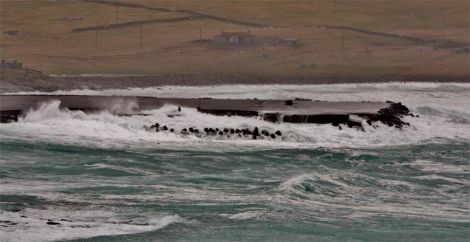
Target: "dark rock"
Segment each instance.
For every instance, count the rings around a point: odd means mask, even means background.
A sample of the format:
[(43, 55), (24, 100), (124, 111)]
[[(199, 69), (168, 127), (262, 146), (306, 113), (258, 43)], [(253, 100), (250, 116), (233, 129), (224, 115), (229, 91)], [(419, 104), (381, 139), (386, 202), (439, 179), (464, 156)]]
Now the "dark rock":
[(271, 134), (270, 136), (273, 140), (274, 138), (275, 140), (276, 136), (275, 134)]
[(275, 135), (280, 136), (282, 135), (281, 131), (277, 130), (275, 133)]
[(261, 136), (260, 135), (258, 127), (255, 127), (253, 131), (253, 135), (257, 136)]
[(174, 131), (174, 129), (172, 128), (170, 128), (170, 132), (173, 133)]
[(47, 224), (50, 225), (61, 225), (61, 223), (52, 221), (48, 221)]
[(292, 106), (293, 105), (293, 101), (291, 100), (286, 100), (285, 103), (285, 105)]
[(253, 139), (258, 139), (256, 138), (260, 136), (260, 135), (258, 127), (255, 127), (252, 134)]
[(396, 127), (401, 128), (405, 125), (409, 125), (409, 124), (401, 120), (402, 117), (408, 115), (410, 113), (408, 108), (400, 103), (393, 103), (389, 106), (391, 107), (384, 108), (379, 110), (377, 114), (373, 119), (375, 120), (373, 121), (379, 121), (391, 127), (395, 126)]

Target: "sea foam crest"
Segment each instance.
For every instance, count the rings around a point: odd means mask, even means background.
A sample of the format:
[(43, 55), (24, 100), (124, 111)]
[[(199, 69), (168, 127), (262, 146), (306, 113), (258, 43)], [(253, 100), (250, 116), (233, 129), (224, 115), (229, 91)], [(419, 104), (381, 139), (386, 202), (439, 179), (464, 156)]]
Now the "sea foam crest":
[[(124, 117), (111, 114), (124, 110), (131, 113), (137, 106), (133, 102), (109, 104), (114, 108), (109, 112), (103, 112), (87, 114), (77, 111), (61, 110), (59, 101), (42, 104), (38, 109), (30, 111), (19, 123), (0, 125), (0, 135), (4, 136), (52, 141), (50, 142), (96, 145), (104, 147), (125, 145), (130, 147), (155, 146), (174, 148), (179, 146), (208, 147), (227, 149), (245, 147), (259, 147), (263, 148), (278, 147), (294, 148), (315, 147), (360, 147), (401, 145), (432, 141), (461, 140), (470, 140), (470, 123), (470, 107), (467, 102), (470, 98), (470, 85), (466, 84), (398, 83), (380, 84), (308, 85), (235, 86), (187, 87), (162, 87), (96, 91), (78, 90), (63, 92), (59, 91), (51, 94), (88, 94), (103, 95), (122, 94), (140, 96), (145, 95), (167, 97), (197, 97), (210, 96), (216, 98), (286, 98), (298, 97), (326, 101), (383, 101), (387, 100), (400, 101), (409, 107), (413, 113), (420, 114), (419, 118), (405, 117), (405, 121), (412, 125), (401, 130), (378, 124), (378, 129), (368, 128), (364, 132), (344, 127), (340, 130), (330, 125), (304, 124), (293, 124), (287, 123), (275, 124), (254, 118), (214, 116), (197, 112), (195, 109), (183, 108), (181, 115), (175, 116), (177, 107), (168, 105), (158, 109), (145, 111), (148, 116), (136, 116)], [(229, 138), (186, 135), (145, 131), (144, 126), (149, 126), (157, 122), (180, 131), (184, 128), (195, 127), (201, 130), (205, 127), (232, 128), (258, 128), (272, 131), (279, 130), (284, 134), (278, 139), (253, 140), (234, 137)]]

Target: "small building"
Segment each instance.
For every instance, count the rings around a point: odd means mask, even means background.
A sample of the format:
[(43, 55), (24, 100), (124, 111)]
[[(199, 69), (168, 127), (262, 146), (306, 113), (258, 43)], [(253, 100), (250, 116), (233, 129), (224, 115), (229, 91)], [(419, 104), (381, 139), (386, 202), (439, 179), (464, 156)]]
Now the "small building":
[(19, 62), (18, 62), (15, 60), (12, 61), (14, 62), (6, 62), (6, 61), (2, 59), (1, 62), (1, 68), (4, 69), (4, 68), (7, 69), (23, 69), (23, 64)]
[(299, 38), (288, 38), (270, 37), (267, 37), (263, 38), (263, 43), (267, 45), (277, 46), (282, 45), (291, 47), (295, 48), (299, 46)]
[(263, 43), (269, 45), (274, 45), (272, 46), (280, 45), (281, 43), (281, 38), (275, 37), (264, 37), (263, 39)]
[(215, 36), (214, 38), (214, 42), (217, 43), (221, 44), (242, 45), (253, 44), (255, 41), (255, 36), (250, 33), (250, 31), (244, 32), (227, 32), (221, 31), (221, 33), (220, 34)]
[(282, 39), (282, 44), (283, 44), (290, 47), (297, 48), (299, 45), (299, 38), (286, 38)]

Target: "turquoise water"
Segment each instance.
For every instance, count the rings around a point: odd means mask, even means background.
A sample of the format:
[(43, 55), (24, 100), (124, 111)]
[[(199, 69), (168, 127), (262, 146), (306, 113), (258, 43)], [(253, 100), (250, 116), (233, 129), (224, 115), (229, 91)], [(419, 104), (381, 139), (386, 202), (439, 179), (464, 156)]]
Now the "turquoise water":
[[(133, 150), (89, 148), (39, 142), (20, 142), (12, 140), (1, 140), (3, 165), (1, 175), (3, 191), (2, 198), (2, 212), (11, 220), (20, 224), (3, 229), (24, 230), (24, 235), (14, 235), (21, 239), (35, 238), (35, 233), (57, 233), (58, 238), (86, 237), (97, 232), (112, 235), (93, 237), (82, 241), (151, 241), (160, 240), (183, 241), (336, 241), (340, 240), (397, 241), (468, 241), (470, 222), (469, 198), (470, 194), (469, 144), (456, 142), (368, 149), (327, 149), (323, 148), (300, 150), (282, 149), (236, 152), (190, 151), (163, 149), (139, 149)], [(121, 226), (141, 233), (119, 235)], [(46, 218), (63, 224), (59, 226), (46, 225)], [(85, 226), (89, 233), (73, 230)], [(10, 212), (19, 208), (20, 212)]]
[[(330, 125), (273, 124), (249, 118), (237, 117), (215, 117), (184, 108), (181, 116), (171, 118), (167, 116), (177, 108), (170, 106), (148, 111), (149, 117), (119, 117), (108, 113), (88, 114), (59, 109), (59, 103), (52, 102), (30, 112), (17, 123), (0, 124), (0, 241), (313, 241), (467, 241), (470, 236), (470, 122), (470, 84), (361, 84), (357, 85), (249, 87), (238, 91), (225, 86), (205, 90), (207, 95), (222, 98), (244, 97), (283, 98), (290, 96), (324, 100), (368, 100), (373, 101), (400, 100), (420, 118), (405, 117), (410, 126), (401, 130), (378, 124), (380, 128), (361, 131), (345, 127), (341, 130)], [(241, 138), (198, 137), (145, 131), (142, 127), (157, 121), (179, 129), (190, 126), (243, 128), (257, 126), (263, 129), (283, 131), (283, 138), (274, 140), (248, 140)], [(156, 90), (164, 96), (200, 96), (203, 91), (198, 88), (183, 87), (171, 94), (172, 88), (155, 89), (111, 90), (91, 94), (108, 94), (125, 92), (129, 95), (143, 95)]]

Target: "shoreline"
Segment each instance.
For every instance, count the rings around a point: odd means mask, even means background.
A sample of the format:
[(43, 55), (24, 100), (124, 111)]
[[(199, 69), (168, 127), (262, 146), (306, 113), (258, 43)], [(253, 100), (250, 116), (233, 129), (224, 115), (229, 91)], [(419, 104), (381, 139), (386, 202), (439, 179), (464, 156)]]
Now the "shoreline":
[(2, 75), (0, 81), (0, 94), (9, 93), (35, 91), (47, 92), (83, 89), (98, 90), (132, 88), (143, 88), (165, 86), (206, 86), (229, 85), (312, 85), (339, 84), (376, 83), (390, 83), (394, 82), (403, 83), (470, 83), (470, 76), (448, 75), (369, 75), (365, 76), (339, 75), (303, 76), (280, 76), (258, 75), (217, 75), (213, 74), (207, 75), (171, 74), (165, 75), (136, 75), (128, 74), (124, 75), (114, 74), (84, 74), (80, 75), (44, 75), (32, 78), (25, 76), (12, 78)]

